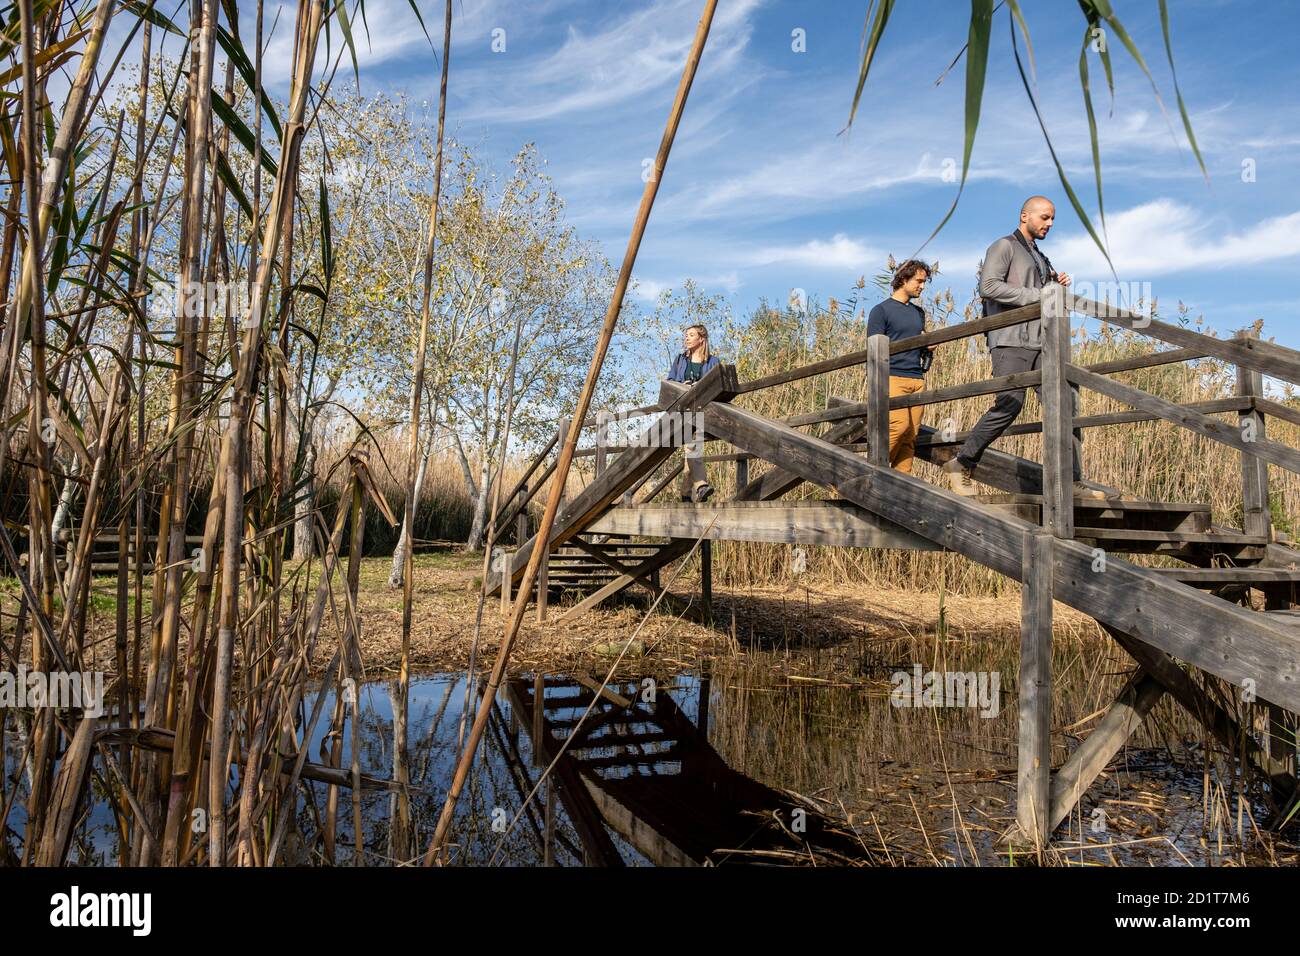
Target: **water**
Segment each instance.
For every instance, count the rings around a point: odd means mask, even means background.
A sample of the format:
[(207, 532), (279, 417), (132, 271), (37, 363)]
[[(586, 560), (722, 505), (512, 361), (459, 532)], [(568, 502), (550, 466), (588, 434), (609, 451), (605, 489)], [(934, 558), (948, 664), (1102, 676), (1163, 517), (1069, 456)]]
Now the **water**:
[[(712, 854), (713, 862), (783, 862), (779, 830), (800, 819), (781, 789), (803, 795), (799, 805), (837, 819), (848, 840), (825, 833), (831, 851), (898, 864), (985, 865), (1009, 862), (999, 837), (1015, 815), (1015, 688), (996, 641), (957, 649), (943, 667), (965, 666), (999, 678), (973, 706), (901, 707), (897, 673), (913, 674), (914, 647), (863, 647), (855, 675), (817, 678), (791, 673), (790, 658), (754, 654), (716, 664), (709, 673), (626, 677), (612, 687), (634, 710), (601, 697), (590, 718), (598, 728), (569, 752), (587, 766), (594, 790), (571, 776), (551, 801), (552, 823), (548, 829), (548, 782), (540, 787), (530, 714), (531, 677), (503, 688), (456, 813), (451, 861), (469, 865), (579, 865), (611, 850), (627, 865), (686, 862), (679, 849), (699, 862), (705, 845), (758, 850), (760, 855)], [(1253, 817), (1262, 828), (1267, 808), (1257, 800), (1240, 803), (1222, 760), (1206, 763), (1197, 732), (1173, 710), (1156, 708), (1120, 768), (1093, 787), (1059, 841), (1056, 863), (1212, 865), (1244, 859), (1234, 844), (1239, 808), (1249, 836)], [(467, 701), (465, 675), (445, 673), (416, 677), (410, 686), (407, 744), (415, 851), (398, 860), (389, 841), (395, 800), (387, 791), (361, 791), (364, 866), (393, 865), (415, 861), (427, 846), (455, 765), (462, 722), (471, 723), (478, 698)], [(295, 865), (357, 864), (351, 789), (339, 788), (336, 841), (332, 862), (317, 837), (329, 787), (306, 781), (282, 859)], [(375, 681), (358, 688), (360, 770), (379, 778), (393, 778), (394, 683)], [(1055, 695), (1056, 764), (1089, 728), (1069, 727), (1109, 697), (1108, 683), (1066, 663)], [(69, 861), (84, 865), (114, 865), (118, 838), (109, 806), (98, 784)], [(551, 677), (545, 689), (553, 746), (569, 732), (595, 695), (578, 682)], [(24, 831), (26, 785), (17, 772), (23, 744), (11, 718), (5, 740), (6, 793), (21, 787), (7, 825), (17, 835)], [(328, 763), (333, 692), (329, 690), (307, 754), (311, 762)], [(1277, 863), (1278, 848), (1251, 839), (1246, 860)], [(339, 767), (351, 768), (351, 722), (342, 727)], [(310, 715), (316, 697), (307, 695), (303, 712)]]

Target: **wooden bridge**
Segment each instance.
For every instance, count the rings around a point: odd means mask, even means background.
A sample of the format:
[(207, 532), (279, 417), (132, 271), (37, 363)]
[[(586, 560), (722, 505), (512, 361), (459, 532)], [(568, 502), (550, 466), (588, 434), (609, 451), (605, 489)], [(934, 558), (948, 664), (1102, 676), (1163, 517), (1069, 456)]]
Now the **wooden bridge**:
[[(1076, 296), (1052, 284), (1039, 303), (896, 342), (874, 335), (865, 350), (742, 383), (731, 366), (720, 366), (692, 386), (663, 382), (654, 419), (628, 448), (594, 447), (596, 479), (561, 507), (548, 542), (522, 539), (490, 586), (519, 581), (533, 548), (547, 548), (536, 593), (540, 618), (547, 614), (548, 595), (575, 589), (581, 596), (560, 618), (569, 620), (628, 587), (657, 591), (659, 570), (687, 552), (698, 538), (871, 548), (951, 550), (1022, 583), (1018, 820), (1022, 836), (1044, 843), (1158, 700), (1168, 693), (1235, 751), (1242, 750), (1280, 809), (1295, 795), (1296, 714), (1300, 712), (1300, 612), (1293, 611), (1300, 553), (1272, 531), (1269, 509), (1268, 465), (1300, 473), (1300, 452), (1265, 435), (1269, 417), (1300, 424), (1300, 411), (1265, 397), (1263, 377), (1300, 384), (1300, 353), (1243, 333), (1226, 341)], [(1071, 429), (1157, 420), (1168, 422), (1240, 451), (1242, 528), (1225, 526), (1203, 502), (1142, 501), (1098, 485), (1106, 499), (1073, 499)], [(973, 477), (998, 493), (969, 499), (888, 467), (888, 411), (990, 394), (1041, 385), (1042, 422), (1018, 422), (1008, 433), (1043, 433), (1043, 463), (988, 449)], [(1060, 601), (1094, 618), (1136, 661), (1135, 674), (1092, 732), (1054, 773), (1049, 763), (1052, 600)], [(1040, 317), (1046, 334), (1040, 370), (889, 398), (889, 354), (941, 345)], [(727, 443), (733, 451), (709, 459), (735, 462), (737, 492), (732, 500), (703, 504), (655, 502), (677, 473), (671, 471), (638, 497), (682, 442), (681, 415), (698, 415), (708, 440)], [(736, 400), (752, 392), (855, 366), (866, 366), (867, 401), (832, 400), (824, 408), (778, 422), (743, 408)], [(1111, 377), (1117, 373), (1204, 358), (1224, 360), (1237, 368), (1235, 396), (1180, 406)], [(1151, 354), (1084, 367), (1071, 362), (1070, 317), (1075, 312), (1174, 346)], [(1224, 679), (1267, 714), (1263, 731), (1238, 725), (1236, 711), (1207, 694), (1183, 663)], [(543, 467), (556, 442), (551, 442), (507, 497), (496, 527), (519, 520), (552, 471)], [(1071, 385), (1105, 394), (1133, 411), (1074, 418)], [(936, 464), (952, 459), (964, 437), (923, 428), (916, 454)], [(1140, 567), (1121, 554), (1160, 554), (1181, 562), (1168, 568)], [(806, 481), (832, 493), (827, 500), (782, 500)], [(770, 466), (751, 480), (748, 466), (757, 460)], [(801, 429), (828, 424), (819, 437)]]

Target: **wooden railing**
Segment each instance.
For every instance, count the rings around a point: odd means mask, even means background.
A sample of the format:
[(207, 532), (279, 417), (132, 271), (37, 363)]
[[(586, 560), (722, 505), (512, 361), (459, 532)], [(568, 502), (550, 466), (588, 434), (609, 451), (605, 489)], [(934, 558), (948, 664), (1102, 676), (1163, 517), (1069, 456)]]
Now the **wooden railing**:
[[(865, 420), (865, 433), (843, 445), (879, 464), (888, 461), (888, 414), (891, 410), (936, 404), (1029, 387), (1041, 388), (1042, 421), (1014, 423), (1004, 435), (1042, 433), (1044, 453), (1044, 525), (1057, 537), (1073, 537), (1073, 487), (1071, 439), (1073, 430), (1156, 420), (1167, 421), (1241, 452), (1243, 508), (1248, 534), (1268, 534), (1268, 463), (1300, 474), (1300, 451), (1265, 436), (1268, 416), (1300, 425), (1300, 411), (1264, 396), (1264, 375), (1300, 384), (1300, 352), (1240, 332), (1234, 339), (1221, 339), (1073, 294), (1058, 285), (1049, 285), (1040, 302), (892, 342), (885, 335), (873, 336), (865, 349), (738, 383), (737, 396), (865, 365), (867, 400), (859, 402), (835, 401), (828, 408), (781, 419), (792, 427)], [(889, 355), (947, 344), (1036, 319), (1044, 326), (1044, 344), (1040, 370), (970, 382), (889, 398)], [(1219, 359), (1238, 368), (1235, 396), (1179, 405), (1108, 377), (1116, 373), (1169, 365), (1207, 358)], [(1149, 354), (1081, 366), (1072, 363), (1071, 313), (1078, 313), (1175, 347)], [(553, 464), (529, 482), (556, 448), (566, 422), (537, 457), (504, 500), (497, 525), (500, 529), (517, 519), (554, 471)], [(1075, 417), (1070, 386), (1092, 390), (1131, 406), (1131, 410)], [(749, 462), (757, 456), (743, 452), (704, 456), (706, 462), (734, 462), (737, 490), (749, 484)], [(683, 467), (680, 458), (669, 466), (640, 501), (651, 501), (675, 479)], [(965, 440), (967, 432), (918, 438), (918, 446), (953, 446)], [(613, 450), (598, 442), (596, 447), (578, 450), (577, 456), (595, 456), (597, 477)], [(1237, 428), (1209, 416), (1233, 411), (1240, 416)], [(650, 475), (623, 497), (626, 501), (654, 476)], [(631, 414), (650, 414), (662, 407), (653, 404)], [(595, 416), (583, 426), (597, 424)]]
[[(514, 522), (516, 544), (522, 544), (528, 537), (527, 507), (553, 476), (555, 471), (559, 448), (569, 428), (569, 418), (562, 418), (554, 435), (535, 457), (515, 484), (502, 498), (502, 504), (494, 519), (498, 539), (504, 539)], [(607, 467), (610, 448), (599, 440), (594, 447), (575, 450), (575, 457), (595, 457), (595, 470), (598, 478)], [(632, 409), (621, 414), (628, 419), (658, 412), (661, 407), (657, 404)], [(586, 418), (582, 424), (583, 430), (601, 425), (604, 419), (599, 413)]]

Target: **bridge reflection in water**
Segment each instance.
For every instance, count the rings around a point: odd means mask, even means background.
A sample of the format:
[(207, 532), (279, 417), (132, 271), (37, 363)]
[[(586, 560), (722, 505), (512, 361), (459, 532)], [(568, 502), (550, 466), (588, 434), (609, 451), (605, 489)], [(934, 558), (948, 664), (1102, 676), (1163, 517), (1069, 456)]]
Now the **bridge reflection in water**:
[(787, 861), (816, 852), (851, 858), (864, 857), (863, 845), (827, 827), (822, 817), (778, 791), (732, 769), (707, 741), (709, 680), (699, 679), (695, 722), (689, 719), (672, 695), (659, 689), (652, 679), (619, 681), (604, 688), (592, 679), (536, 678), (532, 681), (517, 679), (507, 685), (508, 696), (540, 762), (552, 768), (559, 797), (579, 833), (589, 865), (621, 865), (624, 860), (605, 832), (604, 824), (656, 865), (724, 864)]

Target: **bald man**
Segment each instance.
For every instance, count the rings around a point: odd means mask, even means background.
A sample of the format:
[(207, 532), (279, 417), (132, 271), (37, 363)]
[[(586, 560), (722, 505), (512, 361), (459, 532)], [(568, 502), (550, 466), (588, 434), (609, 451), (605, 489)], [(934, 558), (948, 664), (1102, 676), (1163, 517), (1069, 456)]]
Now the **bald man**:
[[(1036, 243), (1046, 237), (1054, 222), (1055, 207), (1045, 196), (1032, 196), (1022, 205), (1019, 227), (1008, 236), (997, 239), (988, 249), (981, 266), (979, 288), (986, 317), (1039, 301), (1043, 287), (1053, 281), (1069, 287), (1071, 276), (1057, 272)], [(974, 496), (977, 492), (972, 475), (986, 449), (1014, 422), (1023, 407), (1026, 393), (1024, 388), (999, 393), (992, 407), (978, 421), (956, 457), (943, 466), (950, 488), (961, 496)], [(1043, 339), (1040, 320), (1036, 319), (986, 333), (992, 361), (992, 376), (997, 377), (1039, 369)], [(1081, 431), (1075, 428), (1073, 446), (1074, 497), (1101, 498), (1106, 495), (1081, 483)], [(1073, 385), (1076, 415), (1079, 392)]]

